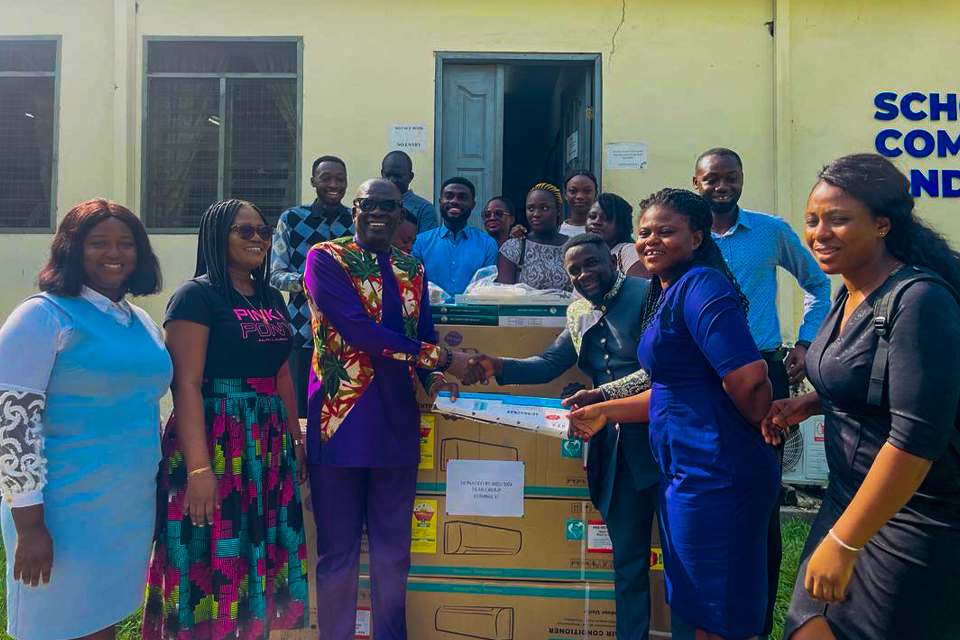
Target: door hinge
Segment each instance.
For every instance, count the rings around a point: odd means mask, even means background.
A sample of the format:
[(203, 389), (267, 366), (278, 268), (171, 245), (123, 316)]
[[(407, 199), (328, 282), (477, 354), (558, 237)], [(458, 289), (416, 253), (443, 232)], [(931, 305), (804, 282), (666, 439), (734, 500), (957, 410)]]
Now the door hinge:
[(594, 112), (593, 107), (588, 106), (585, 110), (585, 116), (586, 120), (591, 121), (594, 117)]

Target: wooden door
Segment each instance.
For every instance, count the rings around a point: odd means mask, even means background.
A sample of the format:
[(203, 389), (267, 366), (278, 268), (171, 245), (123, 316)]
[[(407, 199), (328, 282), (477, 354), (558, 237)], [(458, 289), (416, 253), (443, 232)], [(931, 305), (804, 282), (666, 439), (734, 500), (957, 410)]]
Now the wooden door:
[(479, 212), (488, 199), (500, 193), (502, 181), (503, 93), (503, 65), (448, 65), (444, 64), (442, 73), (441, 174), (436, 181), (437, 187), (450, 177), (459, 175), (472, 181), (477, 188), (476, 205), (470, 221), (470, 226), (481, 227)]

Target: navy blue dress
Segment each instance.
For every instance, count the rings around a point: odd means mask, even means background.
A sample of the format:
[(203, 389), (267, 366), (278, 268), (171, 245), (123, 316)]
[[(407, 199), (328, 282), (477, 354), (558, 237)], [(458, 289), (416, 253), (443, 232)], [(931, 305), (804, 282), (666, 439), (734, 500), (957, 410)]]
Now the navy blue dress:
[(664, 292), (663, 305), (638, 344), (638, 360), (651, 377), (650, 438), (653, 455), (661, 468), (660, 520), (668, 602), (674, 613), (693, 626), (729, 639), (753, 636), (762, 631), (767, 601), (766, 531), (779, 492), (779, 472), (773, 448), (764, 443), (760, 433), (743, 418), (722, 387), (722, 376), (761, 358), (738, 304), (738, 295), (724, 275), (710, 267), (693, 267)]

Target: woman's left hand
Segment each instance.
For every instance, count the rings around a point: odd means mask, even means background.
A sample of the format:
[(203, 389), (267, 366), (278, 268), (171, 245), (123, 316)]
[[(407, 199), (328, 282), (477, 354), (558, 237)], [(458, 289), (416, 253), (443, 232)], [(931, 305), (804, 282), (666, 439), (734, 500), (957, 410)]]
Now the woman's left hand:
[(849, 550), (842, 547), (827, 534), (811, 556), (807, 566), (804, 585), (808, 593), (817, 600), (832, 604), (842, 602), (846, 596), (846, 590), (852, 575), (858, 552)]
[(295, 455), (297, 463), (297, 480), (300, 485), (305, 484), (308, 478), (308, 467), (304, 443), (299, 443), (294, 446)]

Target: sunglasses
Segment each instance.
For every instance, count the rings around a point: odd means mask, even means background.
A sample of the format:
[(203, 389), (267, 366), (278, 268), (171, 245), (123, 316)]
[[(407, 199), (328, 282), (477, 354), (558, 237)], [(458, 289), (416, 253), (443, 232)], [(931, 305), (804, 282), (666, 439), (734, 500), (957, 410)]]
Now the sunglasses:
[(383, 213), (393, 213), (401, 207), (401, 201), (394, 199), (380, 200), (372, 198), (358, 198), (353, 201), (354, 206), (359, 208), (362, 212), (369, 213), (379, 208)]
[(510, 213), (504, 210), (500, 209), (494, 210), (485, 210), (481, 212), (481, 219), (486, 220), (493, 218), (501, 219), (502, 218), (511, 215)]
[(236, 224), (230, 227), (231, 230), (235, 230), (240, 238), (244, 240), (251, 240), (255, 235), (259, 235), (262, 240), (270, 240), (274, 233), (274, 229), (267, 225), (256, 225), (245, 223), (243, 224)]

